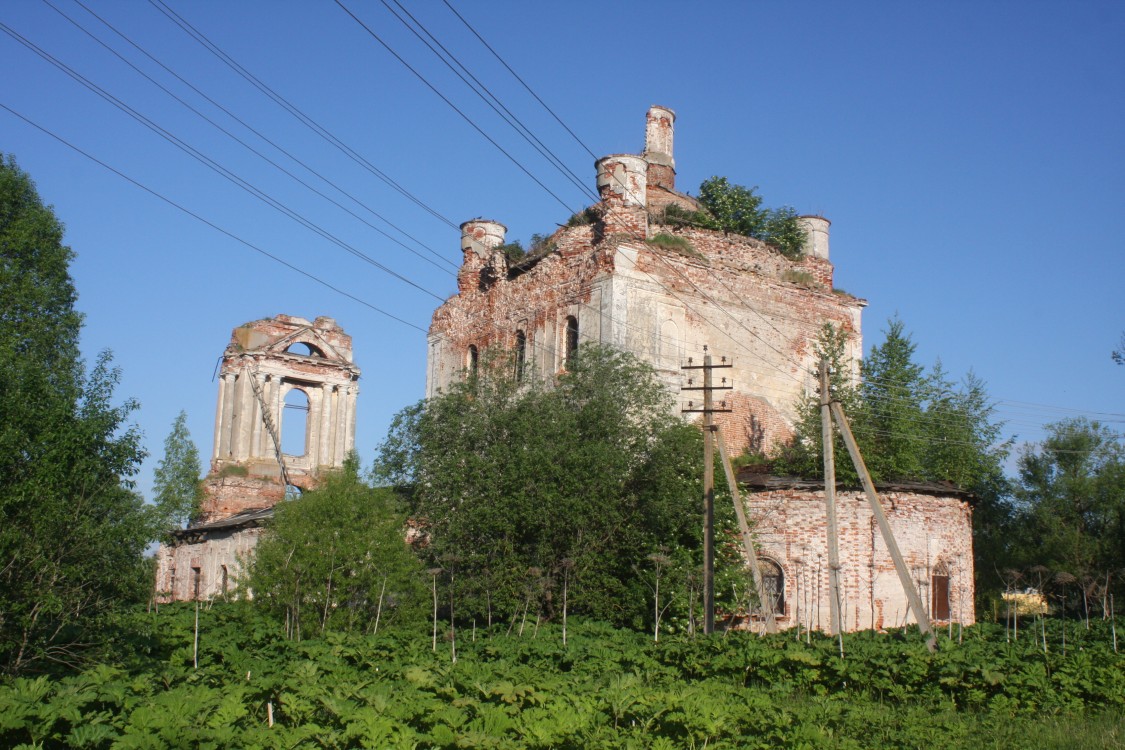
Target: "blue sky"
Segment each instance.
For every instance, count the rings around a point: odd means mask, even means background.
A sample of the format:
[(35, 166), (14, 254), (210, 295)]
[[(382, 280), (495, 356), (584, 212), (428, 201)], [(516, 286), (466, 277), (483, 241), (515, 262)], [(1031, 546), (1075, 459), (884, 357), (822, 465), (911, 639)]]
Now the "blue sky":
[[(1119, 2), (739, 3), (603, 2), (532, 3), (450, 1), (596, 155), (640, 152), (649, 104), (676, 109), (677, 185), (692, 192), (711, 174), (758, 187), (768, 204), (829, 217), (837, 286), (870, 301), (864, 317), (866, 345), (879, 342), (888, 317), (902, 317), (927, 367), (937, 359), (957, 378), (971, 370), (985, 380), (1010, 433), (1022, 441), (1041, 439), (1045, 422), (1086, 413), (1125, 428), (1125, 370), (1109, 359), (1125, 328), (1125, 226), (1125, 5)], [(0, 22), (221, 165), (427, 291), (408, 286), (266, 206), (108, 103), (4, 33), (0, 35), (1, 103), (229, 232), (412, 324), (403, 325), (289, 270), (139, 189), (1, 109), (0, 151), (13, 154), (66, 225), (88, 356), (109, 347), (124, 372), (118, 395), (135, 397), (151, 453), (140, 483), (146, 489), (165, 434), (181, 408), (202, 454), (210, 456), (215, 399), (214, 369), (234, 325), (279, 313), (334, 316), (353, 337), (362, 375), (356, 446), (368, 463), (395, 412), (423, 395), (427, 322), (439, 299), (454, 291), (460, 222), (483, 215), (506, 223), (511, 239), (549, 232), (589, 200), (502, 123), (377, 1), (344, 4), (562, 200), (538, 187), (333, 2), (165, 2), (213, 43), (433, 210), (410, 202), (266, 98), (176, 26), (151, 2), (85, 2), (98, 15), (204, 93), (329, 180), (313, 176), (199, 96), (70, 0), (50, 2), (192, 106), (415, 250), (413, 255), (264, 162), (140, 76), (43, 1), (13, 0), (0, 8)], [(406, 4), (407, 8), (592, 189), (594, 159), (517, 83), (440, 0)], [(420, 241), (405, 239), (335, 189), (345, 191)]]

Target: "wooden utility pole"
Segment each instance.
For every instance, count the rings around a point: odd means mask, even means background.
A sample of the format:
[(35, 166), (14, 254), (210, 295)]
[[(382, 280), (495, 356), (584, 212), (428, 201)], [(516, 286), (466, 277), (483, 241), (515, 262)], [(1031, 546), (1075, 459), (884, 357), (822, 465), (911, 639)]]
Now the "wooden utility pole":
[(694, 408), (694, 403), (690, 402), (684, 412), (702, 413), (704, 422), (704, 569), (703, 573), (704, 605), (704, 633), (709, 634), (714, 632), (714, 464), (712, 433), (714, 428), (713, 417), (714, 412), (730, 412), (729, 408), (714, 408), (712, 396), (712, 390), (729, 390), (732, 386), (728, 385), (725, 377), (721, 386), (713, 386), (712, 370), (716, 368), (730, 368), (734, 366), (723, 357), (720, 365), (714, 365), (705, 345), (703, 365), (694, 365), (690, 357), (683, 370), (703, 370), (704, 381), (702, 386), (694, 386), (692, 378), (682, 390), (703, 390), (704, 400), (702, 409)]
[[(832, 439), (831, 420), (834, 418), (864, 488), (866, 496), (882, 535), (884, 542), (893, 561), (910, 608), (921, 631), (927, 635), (927, 646), (931, 652), (936, 649), (936, 640), (923, 604), (900, 550), (840, 403), (831, 397), (828, 386), (827, 362), (822, 359), (820, 369), (822, 418), (829, 531), (830, 585), (835, 583), (838, 564), (833, 565), (832, 556), (838, 555), (834, 501), (834, 467), (830, 466), (832, 451)], [(833, 629), (837, 633), (839, 600), (837, 594), (832, 592), (832, 602)]]
[(724, 437), (719, 427), (714, 426), (713, 436), (718, 445), (720, 456), (730, 491), (747, 559), (751, 570), (752, 578), (762, 611), (763, 621), (767, 632), (776, 634), (777, 630), (773, 599), (765, 589), (762, 573), (741, 499), (732, 465), (726, 449)]
[(834, 444), (830, 406), (832, 401), (829, 384), (828, 362), (822, 358), (820, 365), (820, 393), (825, 491), (830, 605), (830, 634), (837, 635), (842, 631), (839, 579), (840, 565), (838, 543), (838, 530), (836, 513), (835, 490)]

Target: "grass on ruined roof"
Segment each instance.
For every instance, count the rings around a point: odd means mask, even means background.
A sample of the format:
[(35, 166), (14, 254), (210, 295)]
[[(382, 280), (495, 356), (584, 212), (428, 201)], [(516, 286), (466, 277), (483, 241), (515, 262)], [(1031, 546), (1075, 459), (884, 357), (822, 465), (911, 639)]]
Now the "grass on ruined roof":
[(679, 254), (700, 259), (705, 258), (687, 238), (680, 236), (663, 233), (658, 233), (650, 239), (646, 240), (647, 244), (676, 252)]

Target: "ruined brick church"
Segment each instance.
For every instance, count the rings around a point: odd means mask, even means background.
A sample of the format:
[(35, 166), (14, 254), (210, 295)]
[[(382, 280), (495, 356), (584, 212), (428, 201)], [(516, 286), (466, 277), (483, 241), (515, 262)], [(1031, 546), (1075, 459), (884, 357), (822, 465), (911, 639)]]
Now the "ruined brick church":
[[(848, 334), (847, 357), (856, 362), (862, 353), (861, 314), (865, 301), (834, 289), (827, 218), (801, 217), (806, 239), (801, 257), (790, 258), (763, 242), (669, 220), (677, 213), (698, 211), (698, 202), (675, 188), (674, 112), (653, 106), (647, 114), (645, 145), (640, 155), (612, 154), (595, 162), (599, 200), (521, 258), (505, 253), (506, 227), (499, 221), (480, 218), (463, 223), (458, 291), (434, 312), (428, 338), (425, 394), (431, 398), (473, 369), (487, 348), (510, 350), (521, 367), (544, 377), (555, 375), (583, 342), (598, 342), (631, 352), (652, 365), (673, 394), (685, 384), (684, 361), (710, 353), (731, 363), (725, 413), (716, 416), (731, 452), (764, 451), (792, 437), (798, 398), (814, 391), (815, 341), (825, 322)], [(339, 465), (353, 444), (358, 369), (352, 362), (351, 341), (332, 320), (279, 317), (236, 328), (223, 360), (213, 457), (203, 518), (159, 551), (156, 589), (164, 599), (205, 599), (227, 592), (286, 486), (311, 487), (320, 471)], [(811, 482), (744, 476), (754, 484), (744, 498), (781, 627), (827, 628), (828, 574), (824, 491)], [(917, 485), (882, 489), (883, 506), (931, 621), (974, 622), (970, 498), (947, 488)], [(898, 626), (912, 621), (901, 585), (862, 493), (842, 488), (837, 505), (843, 626), (849, 630)], [(308, 397), (304, 455), (281, 451), (281, 403), (293, 389)]]
[[(829, 220), (816, 215), (800, 218), (807, 237), (800, 257), (793, 259), (759, 240), (691, 226), (668, 218), (700, 209), (695, 199), (676, 189), (673, 110), (654, 105), (647, 113), (644, 148), (639, 155), (614, 154), (595, 162), (600, 203), (573, 218), (525, 257), (513, 260), (503, 251), (506, 229), (501, 221), (480, 218), (463, 223), (458, 291), (434, 312), (428, 339), (427, 396), (431, 397), (475, 367), (482, 352), (495, 346), (513, 352), (518, 363), (546, 378), (558, 372), (582, 342), (597, 342), (630, 352), (652, 365), (674, 395), (687, 383), (681, 367), (689, 357), (700, 362), (706, 345), (716, 361), (723, 357), (734, 366), (725, 371), (733, 388), (724, 397), (730, 412), (715, 415), (731, 452), (765, 451), (792, 438), (799, 398), (815, 391), (815, 342), (825, 322), (848, 334), (846, 357), (857, 362), (862, 353), (861, 314), (865, 301), (833, 288), (833, 267), (829, 255)], [(758, 485), (744, 497), (783, 626), (828, 627), (827, 549), (824, 492), (813, 483), (744, 476)], [(947, 487), (916, 486), (884, 488), (883, 505), (931, 620), (974, 622), (970, 499)], [(837, 495), (844, 627), (850, 630), (903, 625), (910, 620), (905, 595), (862, 492), (844, 491)]]

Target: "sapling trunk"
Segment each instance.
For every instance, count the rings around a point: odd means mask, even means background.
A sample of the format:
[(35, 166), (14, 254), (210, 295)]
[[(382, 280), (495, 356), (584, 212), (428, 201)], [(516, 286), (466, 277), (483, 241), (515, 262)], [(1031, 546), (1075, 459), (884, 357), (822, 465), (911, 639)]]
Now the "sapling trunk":
[(387, 577), (385, 574), (384, 576), (377, 606), (377, 613), (374, 626), (374, 634), (377, 634), (381, 617), (381, 610), (383, 605), (385, 590), (387, 581)]
[(194, 626), (193, 649), (193, 668), (198, 669), (198, 654), (199, 632), (199, 601), (196, 599)]
[(437, 630), (438, 601), (436, 587), (436, 572), (431, 571), (432, 577), (433, 607), (433, 620), (432, 643), (432, 650), (436, 653)]
[(1114, 654), (1118, 653), (1117, 635), (1116, 634), (1114, 610), (1113, 593), (1109, 594), (1109, 608)]
[(518, 633), (518, 637), (522, 637), (525, 628), (527, 616), (527, 612), (531, 596), (530, 597), (530, 593), (525, 599), (525, 603), (524, 603), (521, 622), (521, 626)]
[(455, 613), (454, 607), (455, 603), (454, 570), (451, 564), (450, 571), (450, 627), (451, 649), (451, 659), (452, 663), (456, 663), (457, 659), (456, 650), (456, 636)]
[(564, 567), (564, 581), (563, 596), (562, 619), (562, 643), (565, 648), (567, 642), (567, 606), (568, 584), (568, 569)]

